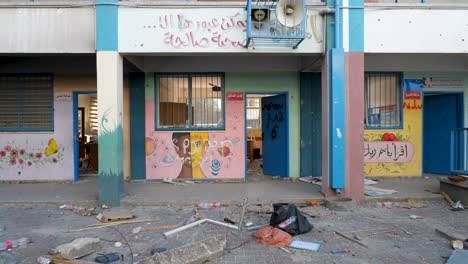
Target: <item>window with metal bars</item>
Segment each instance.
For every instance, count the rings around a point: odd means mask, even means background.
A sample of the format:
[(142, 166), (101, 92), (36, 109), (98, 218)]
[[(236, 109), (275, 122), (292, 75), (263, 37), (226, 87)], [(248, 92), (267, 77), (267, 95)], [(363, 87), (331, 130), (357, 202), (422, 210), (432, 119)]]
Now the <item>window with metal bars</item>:
[(52, 74), (0, 74), (0, 131), (20, 131), (24, 130), (35, 131), (53, 131), (53, 78)]
[(401, 102), (402, 88), (401, 73), (389, 73), (365, 73), (365, 127), (371, 129), (397, 129), (402, 127), (402, 122), (401, 115), (402, 111)]
[(247, 98), (247, 127), (250, 128), (261, 128), (261, 114), (260, 107), (261, 97), (257, 97), (249, 96)]
[(220, 73), (195, 73), (193, 74), (156, 74), (155, 80), (156, 92), (156, 129), (179, 130), (194, 130), (217, 129), (224, 129), (224, 74)]

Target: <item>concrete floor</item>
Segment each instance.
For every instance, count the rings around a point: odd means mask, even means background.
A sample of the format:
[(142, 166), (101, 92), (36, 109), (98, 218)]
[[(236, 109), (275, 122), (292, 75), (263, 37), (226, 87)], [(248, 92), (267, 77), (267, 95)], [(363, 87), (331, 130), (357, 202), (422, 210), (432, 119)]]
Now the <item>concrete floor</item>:
[[(160, 182), (126, 182), (124, 190), (125, 194), (122, 200), (122, 205), (164, 205), (168, 204), (187, 205), (200, 201), (222, 201), (232, 203), (238, 203), (247, 197), (251, 203), (267, 203), (288, 201), (289, 202), (299, 202), (312, 199), (320, 200), (324, 198), (320, 191), (320, 186), (297, 181), (281, 180), (270, 179), (245, 183), (196, 183), (177, 186)], [(98, 190), (97, 177), (84, 177), (79, 182), (71, 183), (34, 183), (20, 184), (0, 183), (0, 203), (47, 203), (52, 204), (96, 202)], [(442, 199), (442, 195), (432, 193), (425, 190), (439, 191), (439, 180), (435, 177), (419, 178), (378, 178), (379, 185), (372, 185), (380, 188), (393, 189), (399, 192), (395, 194), (376, 197), (366, 197), (366, 200), (400, 200), (409, 198), (424, 199)]]

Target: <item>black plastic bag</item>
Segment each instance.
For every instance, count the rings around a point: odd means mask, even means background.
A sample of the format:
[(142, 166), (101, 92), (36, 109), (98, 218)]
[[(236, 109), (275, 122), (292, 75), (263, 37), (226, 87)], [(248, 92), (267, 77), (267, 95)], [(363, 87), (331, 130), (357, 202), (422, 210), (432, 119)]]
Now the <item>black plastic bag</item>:
[[(286, 203), (278, 203), (273, 205), (273, 212), (271, 216), (270, 223), (271, 226), (277, 227), (285, 231), (293, 236), (306, 233), (312, 230), (313, 226), (309, 223), (305, 216), (297, 209), (295, 205)], [(292, 223), (288, 225), (284, 228), (278, 227), (278, 225), (292, 216), (296, 216), (296, 220)]]

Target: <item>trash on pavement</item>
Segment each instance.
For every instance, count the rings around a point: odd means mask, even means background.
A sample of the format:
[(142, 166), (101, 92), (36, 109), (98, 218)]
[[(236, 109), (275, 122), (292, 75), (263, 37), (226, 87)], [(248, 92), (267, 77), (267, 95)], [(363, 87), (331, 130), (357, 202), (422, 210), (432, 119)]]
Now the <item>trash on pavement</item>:
[(414, 215), (410, 215), (408, 216), (412, 219), (422, 219), (423, 217), (422, 216)]
[(403, 202), (398, 205), (398, 207), (403, 208), (411, 209), (414, 208), (418, 208), (427, 207), (427, 204), (426, 204), (422, 202), (417, 201), (413, 199), (409, 199), (407, 202)]
[(330, 251), (331, 254), (335, 254), (346, 253), (351, 253), (351, 250), (349, 249), (345, 249), (343, 250), (334, 250)]
[(239, 230), (239, 228), (240, 227), (229, 224), (221, 222), (216, 221), (211, 219), (205, 218), (200, 220), (199, 220), (190, 224), (186, 225), (164, 233), (164, 236), (168, 237), (175, 234), (185, 230), (204, 223), (206, 222), (217, 225), (225, 227), (230, 229)]
[(101, 213), (96, 216), (97, 217), (95, 218), (104, 223), (121, 221), (124, 220), (126, 220), (134, 218), (134, 215), (128, 212), (115, 212), (113, 213)]
[(444, 197), (449, 203), (452, 211), (459, 211), (464, 210), (464, 206), (462, 205), (460, 201), (455, 202), (451, 199), (449, 195), (448, 196), (445, 192), (441, 192), (441, 193)]
[(46, 257), (41, 256), (37, 258), (37, 263), (42, 264), (48, 264), (52, 263), (52, 260), (51, 259)]
[(464, 246), (462, 241), (458, 240), (454, 240), (450, 241), (450, 244), (453, 249), (463, 249)]
[(385, 189), (366, 185), (364, 188), (364, 194), (368, 196), (379, 196), (391, 194), (397, 193), (399, 191), (389, 189)]
[(223, 219), (224, 222), (235, 225), (237, 223), (232, 220), (226, 217)]
[(167, 249), (165, 248), (153, 248), (151, 251), (151, 255), (153, 255), (157, 253), (161, 253), (167, 251)]
[(312, 251), (319, 251), (322, 244), (314, 242), (309, 242), (298, 240), (293, 240), (289, 246), (289, 247), (297, 249), (300, 249)]
[(24, 247), (28, 245), (26, 244), (32, 243), (32, 238), (30, 237), (23, 237), (23, 238), (12, 240), (8, 240), (2, 243), (0, 243), (0, 250), (6, 250), (18, 247)]
[(110, 263), (121, 259), (121, 255), (120, 255), (117, 253), (107, 253), (109, 254), (105, 254), (95, 257), (94, 261), (98, 263)]
[(197, 208), (200, 209), (206, 209), (211, 210), (217, 208), (218, 208), (222, 205), (221, 204), (220, 202), (201, 202), (197, 204)]
[[(293, 236), (306, 233), (313, 229), (313, 227), (308, 221), (306, 217), (297, 209), (295, 205), (291, 204), (283, 203), (273, 204), (273, 213), (270, 219), (270, 225), (282, 229), (287, 232)], [(280, 224), (288, 219), (292, 220), (291, 219), (294, 215), (295, 220), (288, 224), (283, 227), (279, 227)]]
[(259, 243), (267, 246), (276, 247), (286, 247), (290, 245), (292, 241), (292, 236), (286, 232), (280, 229), (276, 228), (272, 226), (268, 226), (258, 230), (258, 231), (252, 234), (252, 237)]
[(262, 228), (265, 227), (269, 226), (269, 224), (262, 224), (264, 225), (251, 226), (246, 228), (247, 231), (254, 231)]

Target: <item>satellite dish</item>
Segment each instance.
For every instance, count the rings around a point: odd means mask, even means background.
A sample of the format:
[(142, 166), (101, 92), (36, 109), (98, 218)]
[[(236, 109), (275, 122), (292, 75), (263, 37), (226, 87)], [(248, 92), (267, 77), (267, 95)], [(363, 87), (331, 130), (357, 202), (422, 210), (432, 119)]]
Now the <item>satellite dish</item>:
[(276, 7), (276, 17), (278, 21), (282, 26), (287, 27), (295, 27), (301, 24), (304, 18), (303, 9), (303, 0), (279, 0)]

